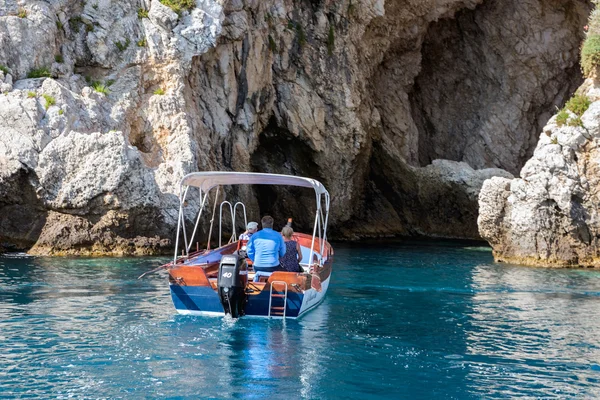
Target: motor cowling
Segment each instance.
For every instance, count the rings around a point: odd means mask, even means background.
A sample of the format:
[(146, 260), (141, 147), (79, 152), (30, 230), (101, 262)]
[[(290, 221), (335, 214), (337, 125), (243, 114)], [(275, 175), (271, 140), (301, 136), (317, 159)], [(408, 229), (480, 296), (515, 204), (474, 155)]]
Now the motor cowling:
[(223, 256), (220, 263), (219, 268), (217, 284), (218, 292), (225, 314), (230, 314), (234, 319), (244, 315), (245, 307), (247, 299), (246, 289), (247, 283), (247, 265), (245, 259), (235, 254)]

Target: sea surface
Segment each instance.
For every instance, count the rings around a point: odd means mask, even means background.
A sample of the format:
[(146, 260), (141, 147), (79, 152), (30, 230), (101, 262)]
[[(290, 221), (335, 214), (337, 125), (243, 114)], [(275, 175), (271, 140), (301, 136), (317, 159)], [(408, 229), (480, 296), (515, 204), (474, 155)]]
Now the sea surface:
[(0, 257), (0, 398), (126, 398), (162, 398), (387, 399), (576, 398), (600, 398), (600, 270), (550, 270), (493, 263), (490, 248), (451, 242), (360, 245), (337, 244), (331, 285), (324, 303), (300, 320), (239, 319), (179, 316), (172, 306), (165, 274), (156, 273), (138, 281), (138, 275), (161, 264), (165, 258), (39, 258), (16, 254)]

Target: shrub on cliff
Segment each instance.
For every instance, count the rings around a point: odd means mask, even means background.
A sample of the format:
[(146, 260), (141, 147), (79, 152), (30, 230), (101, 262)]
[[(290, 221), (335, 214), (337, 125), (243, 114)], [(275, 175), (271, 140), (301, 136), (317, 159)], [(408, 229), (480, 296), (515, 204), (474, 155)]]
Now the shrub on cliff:
[(586, 39), (582, 47), (581, 54), (581, 65), (585, 76), (590, 76), (594, 70), (596, 66), (600, 65), (600, 35), (594, 34), (590, 34)]
[[(568, 125), (569, 126), (583, 126), (583, 124), (580, 117), (585, 113), (589, 107), (591, 103), (590, 99), (584, 95), (580, 95), (576, 94), (566, 103), (564, 108), (559, 111), (556, 118), (556, 122), (558, 126)], [(576, 115), (572, 119), (568, 111), (570, 111)]]
[(34, 78), (51, 77), (51, 73), (49, 69), (45, 67), (40, 67), (42, 68), (37, 68), (32, 70), (27, 74), (27, 78)]
[(185, 10), (189, 11), (195, 7), (196, 5), (195, 0), (160, 0), (160, 1), (163, 5), (167, 6), (177, 13), (177, 14), (181, 14), (181, 12)]
[(137, 14), (139, 19), (148, 18), (149, 14), (149, 11), (143, 8), (138, 8)]
[(327, 41), (327, 45), (328, 55), (332, 55), (334, 51), (335, 45), (335, 34), (333, 25), (331, 25), (329, 31)]
[(573, 112), (578, 116), (582, 116), (589, 107), (591, 103), (590, 99), (584, 95), (578, 95), (576, 94), (566, 103), (565, 108)]
[(122, 52), (126, 50), (130, 44), (130, 40), (128, 37), (124, 43), (123, 43), (119, 41), (115, 42), (115, 46)]
[(45, 109), (48, 110), (49, 108), (50, 107), (56, 104), (56, 102), (55, 98), (49, 95), (45, 94), (43, 94), (43, 98), (45, 99)]
[(105, 95), (108, 95), (109, 94), (109, 90), (107, 85), (100, 83), (102, 82), (97, 81), (93, 81), (91, 85), (94, 90), (99, 93), (101, 93)]
[(566, 124), (568, 120), (570, 115), (569, 114), (566, 110), (567, 109), (563, 109), (559, 111), (556, 118), (556, 122), (558, 126), (562, 126)]

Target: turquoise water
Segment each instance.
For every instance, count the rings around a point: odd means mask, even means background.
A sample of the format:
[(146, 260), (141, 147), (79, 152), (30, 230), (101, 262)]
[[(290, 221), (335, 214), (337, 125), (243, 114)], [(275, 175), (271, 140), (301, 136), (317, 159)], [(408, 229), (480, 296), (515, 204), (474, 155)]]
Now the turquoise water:
[(332, 281), (325, 303), (299, 321), (189, 317), (176, 315), (171, 303), (165, 275), (156, 274), (137, 281), (139, 274), (161, 263), (162, 259), (54, 259), (17, 256), (0, 256), (0, 398), (286, 398), (354, 398), (358, 399), (399, 398), (509, 398), (513, 397), (592, 398), (600, 397), (600, 271), (587, 270), (545, 270), (494, 264), (489, 249), (445, 243), (414, 243), (372, 246), (337, 245)]

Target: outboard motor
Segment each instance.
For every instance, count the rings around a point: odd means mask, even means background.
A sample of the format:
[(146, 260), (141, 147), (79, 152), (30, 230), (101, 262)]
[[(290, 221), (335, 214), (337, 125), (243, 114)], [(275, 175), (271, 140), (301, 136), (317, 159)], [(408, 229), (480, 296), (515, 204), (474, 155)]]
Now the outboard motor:
[(235, 254), (222, 256), (220, 263), (217, 282), (218, 292), (225, 314), (229, 314), (235, 318), (245, 315), (245, 308), (247, 297), (246, 293), (247, 279), (247, 265), (245, 259)]

